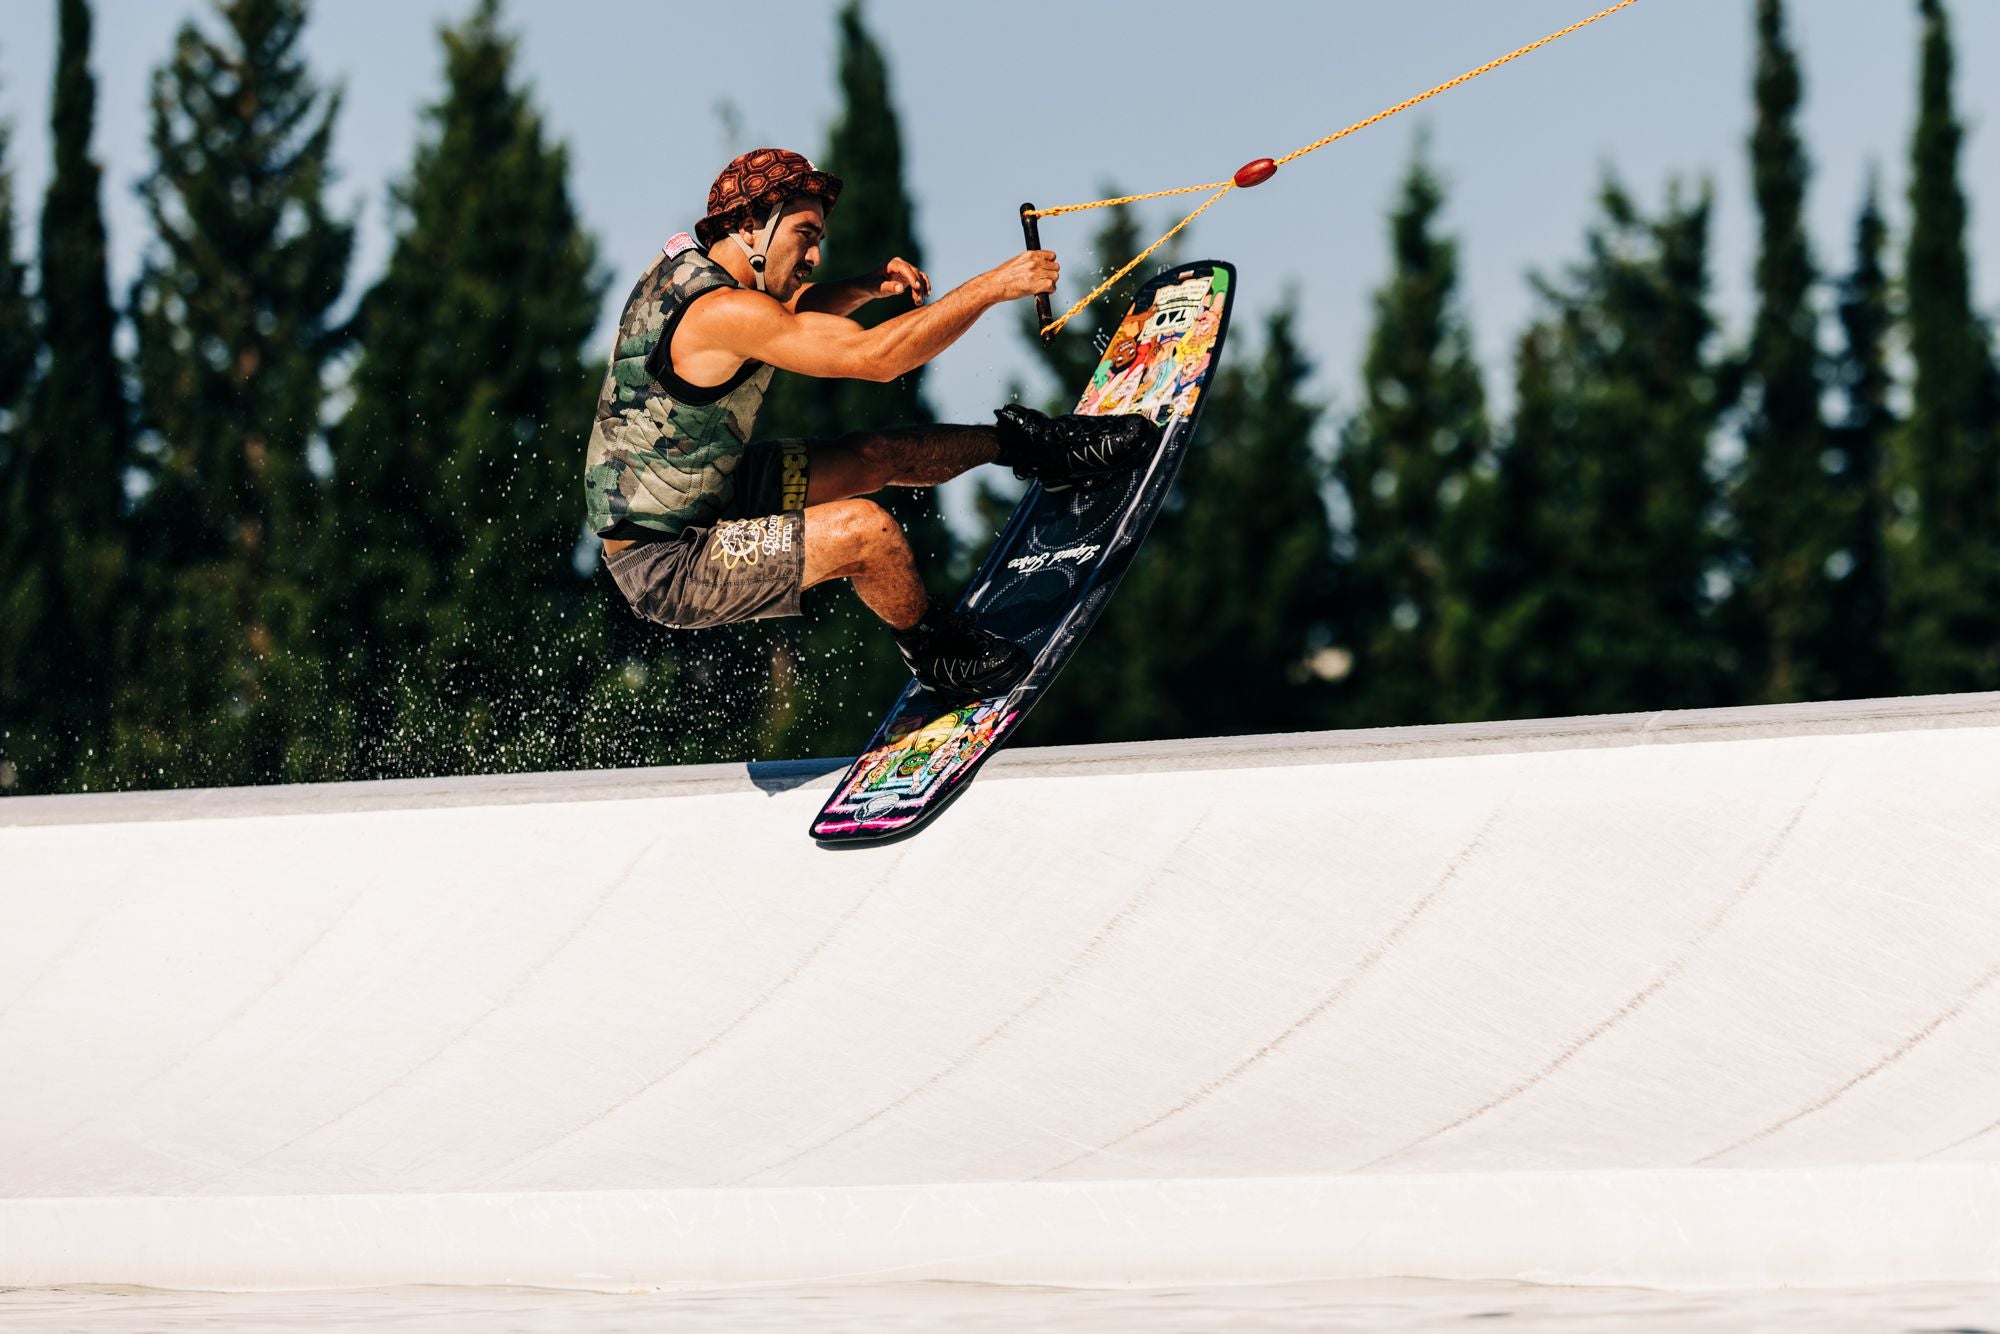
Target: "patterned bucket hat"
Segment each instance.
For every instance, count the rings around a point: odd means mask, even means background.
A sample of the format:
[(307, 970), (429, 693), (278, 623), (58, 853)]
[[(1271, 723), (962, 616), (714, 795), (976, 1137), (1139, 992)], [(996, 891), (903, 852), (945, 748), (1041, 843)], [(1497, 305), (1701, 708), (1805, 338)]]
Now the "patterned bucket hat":
[(709, 190), (707, 215), (696, 225), (696, 234), (704, 246), (712, 246), (743, 218), (759, 216), (795, 195), (816, 195), (830, 213), (844, 185), (840, 178), (817, 169), (803, 155), (783, 149), (759, 148), (738, 156), (725, 167)]

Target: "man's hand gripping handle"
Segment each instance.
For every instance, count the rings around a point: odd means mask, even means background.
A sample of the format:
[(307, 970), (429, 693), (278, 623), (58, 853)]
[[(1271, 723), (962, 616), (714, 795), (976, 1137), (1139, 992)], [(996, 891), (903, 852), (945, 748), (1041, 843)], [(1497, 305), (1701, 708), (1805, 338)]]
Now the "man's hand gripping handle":
[[(1027, 251), (1038, 251), (1042, 249), (1039, 239), (1038, 224), (1032, 203), (1024, 202), (1020, 207), (1020, 215)], [(1035, 306), (1039, 329), (1046, 329), (1053, 319), (1052, 304), (1048, 294), (1038, 294), (1035, 298)], [(1045, 344), (1053, 342), (1053, 335), (1043, 332), (1041, 336)]]

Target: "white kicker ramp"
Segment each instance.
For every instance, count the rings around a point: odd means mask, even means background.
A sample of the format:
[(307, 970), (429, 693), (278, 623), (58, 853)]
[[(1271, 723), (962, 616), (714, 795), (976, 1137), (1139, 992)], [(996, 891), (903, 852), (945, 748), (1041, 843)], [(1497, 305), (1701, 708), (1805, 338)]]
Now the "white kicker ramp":
[(107, 1283), (215, 1289), (466, 1282), (614, 1288), (858, 1277), (1094, 1284), (1407, 1276), (1702, 1286), (2000, 1280), (2000, 695), (1006, 753), (932, 830), (887, 848), (825, 852), (805, 836), (834, 765), (775, 765), (12, 800), (0, 804), (0, 1285)]

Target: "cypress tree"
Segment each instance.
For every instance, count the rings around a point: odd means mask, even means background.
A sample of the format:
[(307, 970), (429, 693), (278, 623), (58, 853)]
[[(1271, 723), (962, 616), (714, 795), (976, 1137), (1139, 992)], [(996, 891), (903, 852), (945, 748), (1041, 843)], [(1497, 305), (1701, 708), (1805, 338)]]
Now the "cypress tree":
[(1883, 258), (1888, 234), (1872, 179), (1855, 226), (1853, 267), (1839, 285), (1838, 316), (1843, 336), (1832, 372), (1842, 407), (1829, 432), (1835, 490), (1832, 508), (1838, 542), (1826, 565), (1829, 581), (1825, 639), (1814, 655), (1825, 667), (1831, 695), (1846, 698), (1887, 695), (1895, 692), (1894, 666), (1888, 635), (1888, 567), (1884, 540), (1890, 524), (1886, 474), (1889, 445), (1898, 426), (1892, 404), (1888, 344), (1895, 317)]
[(1713, 622), (1709, 580), (1716, 553), (1710, 518), (1717, 500), (1706, 457), (1723, 405), (1706, 294), (1710, 200), (1706, 190), (1689, 203), (1676, 191), (1660, 218), (1645, 218), (1615, 183), (1601, 195), (1602, 216), (1588, 232), (1588, 258), (1559, 281), (1538, 283), (1543, 310), (1521, 341), (1517, 365), (1517, 409), (1510, 440), (1498, 458), (1489, 519), (1516, 550), (1490, 561), (1482, 576), (1481, 715), (1546, 716), (1712, 705), (1721, 699), (1726, 654)]
[(340, 595), (327, 611), (328, 639), (346, 648), (340, 675), (363, 720), (355, 770), (359, 775), (576, 766), (582, 757), (581, 708), (602, 663), (578, 644), (604, 603), (578, 568), (577, 423), (588, 421), (596, 385), (582, 355), (603, 293), (594, 250), (569, 195), (567, 152), (550, 138), (516, 73), (516, 43), (500, 29), (498, 0), (482, 0), (463, 24), (441, 30), (447, 91), (426, 113), (428, 130), (405, 179), (394, 188), (395, 240), (385, 274), (365, 295), (354, 322), (353, 403), (333, 437), (337, 516), (325, 559)]
[(1467, 602), (1463, 628), (1475, 651), (1465, 712), (1476, 718), (1554, 716), (1567, 712), (1565, 697), (1579, 674), (1572, 660), (1586, 598), (1585, 581), (1591, 570), (1583, 527), (1572, 520), (1582, 495), (1582, 470), (1575, 436), (1573, 412), (1563, 404), (1557, 364), (1562, 355), (1554, 329), (1546, 318), (1524, 331), (1515, 344), (1515, 411), (1491, 471), (1476, 472), (1465, 501), (1465, 521), (1474, 534), (1473, 557), (1462, 569)]
[(140, 190), (157, 235), (134, 289), (139, 378), (151, 476), (140, 518), (156, 580), (145, 630), (148, 667), (127, 707), (126, 759), (171, 782), (269, 781), (339, 772), (345, 761), (344, 721), (332, 706), (310, 640), (320, 495), (307, 455), (319, 434), (325, 370), (338, 342), (328, 315), (344, 284), (353, 235), (350, 223), (330, 217), (325, 200), (333, 124), (340, 98), (317, 89), (299, 53), (306, 0), (217, 0), (218, 34), (190, 22), (179, 30), (171, 58), (152, 79), (150, 139), (156, 162)]
[(43, 357), (19, 434), (21, 503), (13, 515), (6, 614), (10, 667), (5, 692), (20, 700), (28, 734), (12, 748), (30, 784), (44, 790), (70, 781), (101, 787), (108, 775), (108, 704), (115, 640), (113, 618), (120, 603), (122, 475), (127, 460), (129, 413), (112, 339), (116, 318), (109, 298), (99, 168), (89, 155), (97, 99), (90, 69), (91, 14), (85, 0), (60, 0), (52, 110), (53, 170), (40, 221), (40, 308)]
[(101, 171), (90, 155), (97, 92), (89, 68), (92, 22), (87, 0), (59, 0), (58, 56), (52, 111), (54, 169), (40, 221), (41, 305), (47, 360), (34, 392), (27, 433), (37, 440), (61, 443), (59, 493), (47, 496), (64, 528), (93, 543), (114, 540), (122, 504), (121, 470), (127, 461), (127, 407), (113, 344), (116, 316), (109, 297), (105, 227), (100, 205)]
[(1419, 153), (1411, 167), (1390, 220), (1392, 271), (1374, 299), (1374, 322), (1363, 366), (1364, 406), (1345, 426), (1334, 469), (1351, 517), (1338, 562), (1336, 636), (1352, 655), (1353, 670), (1341, 688), (1340, 716), (1348, 725), (1373, 726), (1423, 723), (1459, 716), (1468, 690), (1460, 675), (1456, 608), (1468, 594), (1463, 579), (1470, 555), (1463, 500), (1476, 466), (1491, 450), (1482, 381), (1457, 297), (1458, 247), (1437, 231), (1444, 190)]
[(1781, 0), (1759, 0), (1756, 13), (1755, 129), (1750, 141), (1753, 185), (1762, 231), (1755, 276), (1760, 301), (1745, 362), (1746, 382), (1742, 466), (1731, 504), (1739, 528), (1735, 597), (1731, 609), (1742, 674), (1738, 698), (1767, 703), (1828, 696), (1836, 691), (1835, 664), (1823, 659), (1834, 592), (1828, 568), (1844, 536), (1835, 518), (1839, 480), (1828, 475), (1829, 446), (1819, 410), (1825, 372), (1817, 344), (1816, 273), (1802, 220), (1810, 168), (1796, 126), (1802, 86), (1797, 60), (1788, 42)]
[(28, 287), (27, 266), (16, 258), (15, 241), (16, 222), (11, 157), (11, 125), (0, 120), (0, 475), (12, 467), (26, 391), (35, 361), (38, 331)]
[(1954, 47), (1942, 0), (1918, 0), (1923, 27), (1918, 118), (1912, 148), (1912, 227), (1906, 254), (1907, 328), (1915, 379), (1904, 466), (1915, 497), (1917, 535), (1897, 580), (1903, 687), (1920, 692), (1989, 689), (2000, 683), (2000, 430), (1996, 430), (1996, 389), (1989, 334), (1973, 311), (1970, 258), (1966, 246), (1968, 203), (1958, 174), (1964, 131), (1953, 104)]
[[(26, 393), (36, 358), (38, 328), (29, 292), (27, 266), (16, 258), (14, 242), (16, 228), (11, 157), (11, 125), (0, 121), (0, 477), (12, 478), (17, 459)], [(10, 511), (9, 531), (16, 526)]]
[(21, 433), (26, 391), (36, 355), (39, 336), (28, 291), (26, 266), (14, 257), (15, 218), (10, 150), (11, 126), (0, 121), (0, 796), (17, 789), (23, 780), (17, 753), (31, 742), (36, 697), (23, 673), (38, 647), (31, 638), (33, 622), (24, 614), (23, 599), (34, 578), (35, 545), (49, 538), (45, 518), (38, 510)]

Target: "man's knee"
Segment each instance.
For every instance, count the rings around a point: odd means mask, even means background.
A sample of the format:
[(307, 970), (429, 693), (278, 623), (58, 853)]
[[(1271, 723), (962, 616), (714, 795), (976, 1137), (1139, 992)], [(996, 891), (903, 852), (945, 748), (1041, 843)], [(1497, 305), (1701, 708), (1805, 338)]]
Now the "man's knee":
[(907, 540), (895, 519), (884, 507), (871, 500), (855, 498), (813, 506), (806, 511), (807, 561), (816, 574), (831, 578), (851, 574), (883, 562), (907, 563), (910, 558)]
[(870, 499), (854, 498), (839, 503), (842, 527), (851, 542), (863, 547), (899, 546), (904, 540), (900, 526), (884, 506)]

